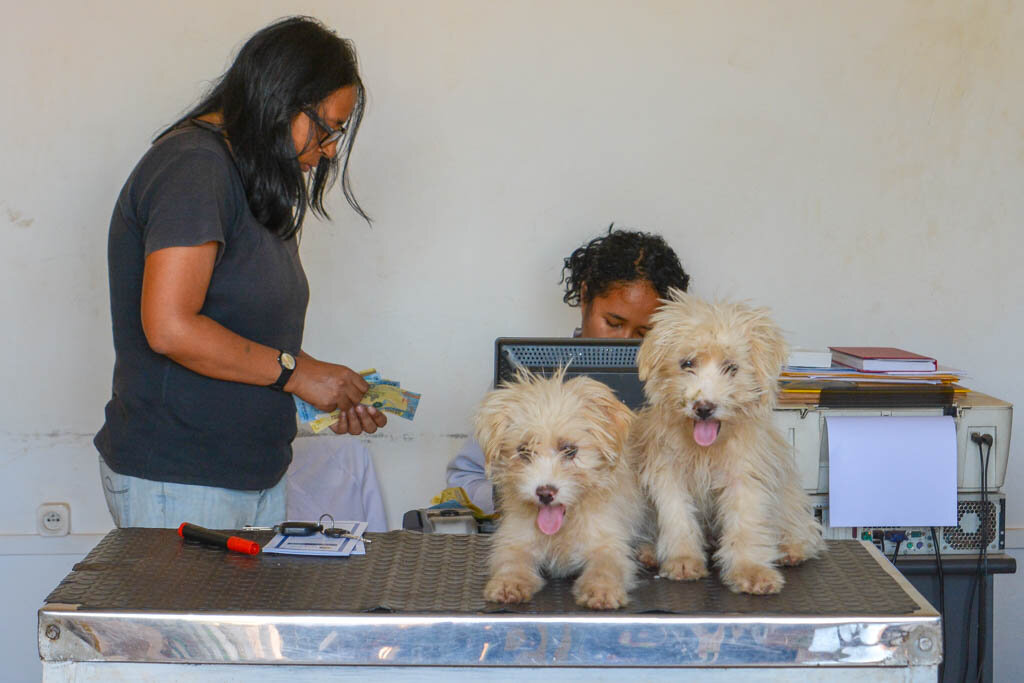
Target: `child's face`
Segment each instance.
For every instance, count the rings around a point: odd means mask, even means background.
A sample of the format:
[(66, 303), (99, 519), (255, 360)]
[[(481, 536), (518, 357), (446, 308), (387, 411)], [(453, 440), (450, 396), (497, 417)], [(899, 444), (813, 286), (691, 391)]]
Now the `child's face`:
[(601, 295), (582, 305), (582, 323), (581, 336), (591, 338), (642, 338), (650, 328), (649, 319), (660, 304), (658, 294), (646, 279), (632, 282), (618, 283)]

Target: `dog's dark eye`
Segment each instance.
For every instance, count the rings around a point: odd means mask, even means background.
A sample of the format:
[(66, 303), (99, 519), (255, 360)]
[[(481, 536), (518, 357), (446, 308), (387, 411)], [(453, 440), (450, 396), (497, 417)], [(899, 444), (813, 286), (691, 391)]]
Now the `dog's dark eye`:
[(722, 370), (723, 374), (728, 374), (731, 376), (735, 376), (738, 370), (738, 365), (731, 363), (725, 366)]
[(569, 459), (573, 459), (577, 455), (578, 449), (576, 445), (572, 444), (566, 444), (562, 447), (561, 452), (565, 458)]
[(531, 450), (528, 445), (523, 444), (517, 447), (516, 452), (519, 457), (529, 462), (533, 454)]
[(695, 365), (694, 359), (685, 359), (680, 361), (680, 368), (684, 370), (692, 369)]

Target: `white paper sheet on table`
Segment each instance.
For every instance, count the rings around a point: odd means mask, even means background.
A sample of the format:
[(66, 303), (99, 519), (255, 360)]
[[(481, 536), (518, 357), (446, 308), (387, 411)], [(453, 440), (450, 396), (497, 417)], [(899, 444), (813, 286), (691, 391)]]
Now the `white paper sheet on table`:
[(860, 526), (935, 526), (955, 525), (957, 521), (957, 467), (956, 426), (951, 416), (930, 417), (826, 417), (829, 467), (829, 525), (833, 527)]
[[(317, 533), (307, 536), (287, 536), (277, 533), (263, 548), (264, 553), (278, 554), (309, 555), (343, 557), (351, 555), (365, 555), (365, 543), (353, 539), (341, 537), (336, 538), (328, 537), (321, 533)], [(367, 527), (366, 522), (358, 521), (342, 521), (334, 523), (337, 528), (342, 528), (352, 535), (361, 536)]]

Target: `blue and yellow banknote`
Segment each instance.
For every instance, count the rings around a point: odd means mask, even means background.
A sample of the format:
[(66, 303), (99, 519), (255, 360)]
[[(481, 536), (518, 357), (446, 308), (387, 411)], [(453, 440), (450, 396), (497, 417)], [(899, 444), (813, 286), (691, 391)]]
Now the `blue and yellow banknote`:
[[(360, 403), (410, 420), (414, 419), (421, 395), (401, 388), (399, 382), (383, 378), (375, 368), (359, 372), (370, 386)], [(293, 395), (299, 421), (303, 423), (308, 423), (313, 431), (318, 434), (338, 422), (340, 411), (336, 410), (326, 413), (320, 411), (307, 402)]]

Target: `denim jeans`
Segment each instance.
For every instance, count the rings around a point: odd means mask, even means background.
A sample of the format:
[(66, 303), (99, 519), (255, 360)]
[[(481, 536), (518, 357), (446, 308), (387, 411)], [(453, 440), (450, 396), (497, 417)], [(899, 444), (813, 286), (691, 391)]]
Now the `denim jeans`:
[(183, 521), (214, 529), (239, 529), (246, 525), (272, 526), (286, 520), (286, 482), (285, 478), (272, 488), (256, 491), (249, 491), (155, 481), (119, 474), (110, 469), (100, 456), (99, 461), (101, 480), (109, 511), (117, 527), (178, 528)]

